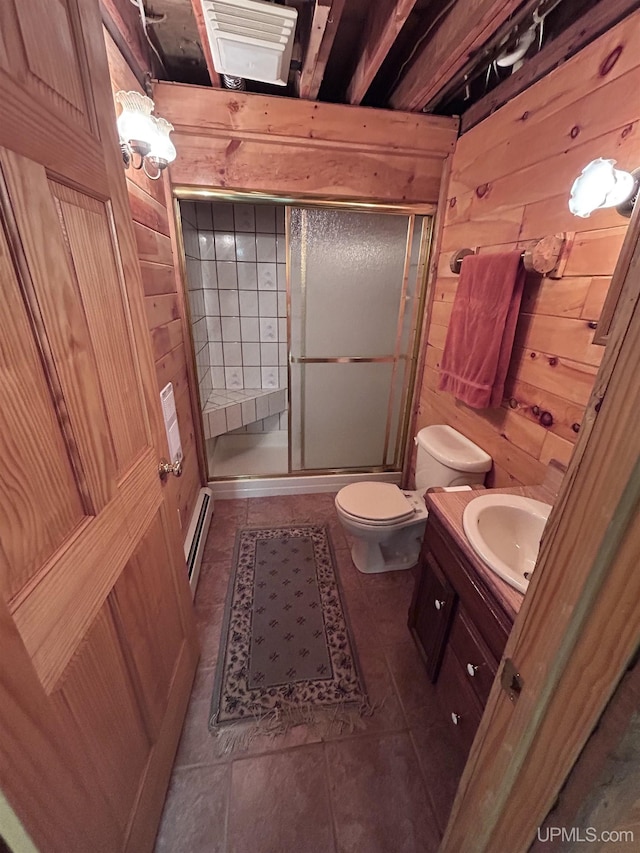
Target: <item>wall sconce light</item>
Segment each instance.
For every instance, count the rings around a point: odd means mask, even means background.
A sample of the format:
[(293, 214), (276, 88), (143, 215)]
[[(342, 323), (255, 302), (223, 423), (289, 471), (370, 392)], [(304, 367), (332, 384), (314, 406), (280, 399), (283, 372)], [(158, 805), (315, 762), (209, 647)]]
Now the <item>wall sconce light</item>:
[(629, 172), (614, 168), (616, 160), (599, 158), (588, 163), (574, 182), (570, 191), (569, 208), (574, 215), (586, 218), (597, 209), (615, 207), (621, 215), (629, 217), (632, 213), (634, 204), (638, 194), (640, 174), (640, 169)]
[(142, 169), (151, 180), (159, 180), (163, 170), (176, 158), (176, 150), (169, 136), (174, 126), (163, 118), (151, 115), (155, 107), (154, 102), (148, 97), (136, 91), (126, 92), (122, 90), (115, 93), (114, 99), (122, 108), (117, 120), (117, 124), (123, 160), (126, 168)]

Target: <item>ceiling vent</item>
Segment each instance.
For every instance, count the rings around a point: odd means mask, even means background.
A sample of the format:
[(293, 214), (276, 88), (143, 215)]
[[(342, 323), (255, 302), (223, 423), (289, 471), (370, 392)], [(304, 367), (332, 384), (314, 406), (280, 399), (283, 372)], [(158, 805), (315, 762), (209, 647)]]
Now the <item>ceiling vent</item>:
[(221, 74), (285, 86), (287, 82), (294, 40), (297, 11), (280, 5), (252, 0), (201, 0), (215, 69)]

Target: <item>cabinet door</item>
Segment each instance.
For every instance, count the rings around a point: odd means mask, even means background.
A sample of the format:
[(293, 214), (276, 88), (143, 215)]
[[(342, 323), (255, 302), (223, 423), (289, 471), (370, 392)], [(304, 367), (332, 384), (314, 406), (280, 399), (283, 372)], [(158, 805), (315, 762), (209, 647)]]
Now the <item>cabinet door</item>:
[(487, 701), (497, 669), (498, 663), (480, 637), (462, 606), (459, 606), (452, 625), (450, 636), (450, 642), (463, 669), (465, 677), (483, 706)]
[(430, 553), (424, 550), (421, 559), (421, 570), (418, 578), (409, 616), (409, 626), (425, 661), (431, 680), (436, 681), (456, 599), (455, 592), (449, 584)]
[(448, 644), (443, 658), (440, 676), (437, 682), (436, 691), (441, 708), (457, 737), (462, 755), (466, 756), (470, 749), (482, 716), (483, 709), (474, 691), (468, 683), (463, 666), (458, 660), (451, 645)]

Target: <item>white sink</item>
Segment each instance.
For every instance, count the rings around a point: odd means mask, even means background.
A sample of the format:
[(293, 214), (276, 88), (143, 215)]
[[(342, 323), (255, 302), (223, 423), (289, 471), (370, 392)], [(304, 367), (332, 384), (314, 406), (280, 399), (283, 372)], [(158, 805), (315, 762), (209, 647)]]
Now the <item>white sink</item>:
[(526, 592), (538, 555), (542, 533), (552, 506), (523, 496), (488, 493), (473, 499), (466, 507), (463, 514), (463, 528), (469, 542), (476, 554), (500, 577), (522, 593)]

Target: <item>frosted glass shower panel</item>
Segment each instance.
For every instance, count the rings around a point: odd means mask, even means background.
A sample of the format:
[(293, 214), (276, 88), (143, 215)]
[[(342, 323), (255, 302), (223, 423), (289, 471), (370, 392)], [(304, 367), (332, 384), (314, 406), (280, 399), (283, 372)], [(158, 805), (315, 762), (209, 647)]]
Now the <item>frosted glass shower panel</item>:
[(295, 355), (311, 358), (381, 356), (393, 354), (396, 349), (399, 317), (402, 307), (402, 295), (410, 217), (403, 215), (357, 212), (342, 210), (293, 208), (291, 212), (290, 229), (292, 318), (296, 332), (291, 341), (291, 351)]
[(373, 468), (381, 465), (387, 440), (387, 410), (389, 405), (393, 367), (392, 362), (380, 363), (352, 363), (348, 364), (316, 363), (292, 366), (292, 385), (300, 395), (299, 421), (296, 430), (292, 429), (292, 469), (299, 470)]

